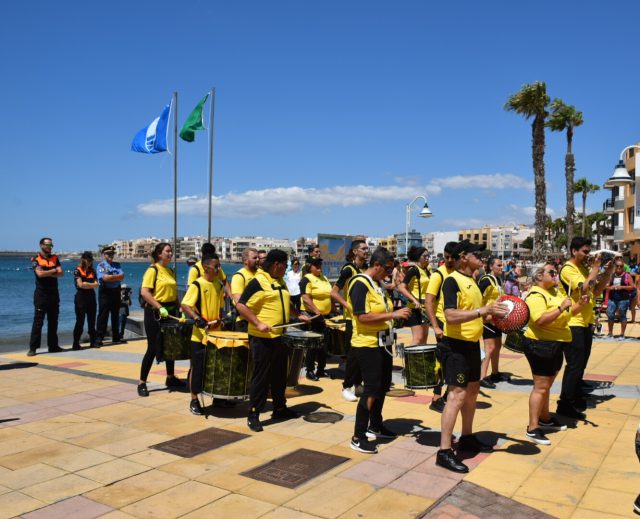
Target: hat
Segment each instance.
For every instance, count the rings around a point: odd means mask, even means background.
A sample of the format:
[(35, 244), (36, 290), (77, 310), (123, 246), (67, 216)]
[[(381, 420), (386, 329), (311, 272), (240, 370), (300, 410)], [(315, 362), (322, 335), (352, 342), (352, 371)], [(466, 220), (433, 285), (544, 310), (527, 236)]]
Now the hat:
[(121, 284), (121, 289), (127, 289), (129, 288), (127, 284), (126, 283), (122, 283), (124, 284)]
[(273, 249), (268, 252), (266, 257), (263, 263), (263, 267), (266, 271), (270, 268), (273, 263), (278, 262), (286, 262), (288, 258), (287, 254), (283, 251), (278, 249)]
[(93, 255), (91, 251), (84, 251), (81, 256), (81, 259), (86, 260), (94, 260)]
[(114, 246), (110, 245), (108, 246), (103, 247), (102, 251), (102, 254), (109, 254), (114, 253), (114, 255), (116, 251)]
[(187, 263), (193, 263), (193, 264), (197, 263), (198, 260), (196, 256), (194, 255), (190, 255), (187, 259)]
[(471, 243), (467, 238), (458, 243), (456, 250), (456, 255), (464, 253), (472, 253), (484, 251), (486, 248), (486, 244), (479, 244)]

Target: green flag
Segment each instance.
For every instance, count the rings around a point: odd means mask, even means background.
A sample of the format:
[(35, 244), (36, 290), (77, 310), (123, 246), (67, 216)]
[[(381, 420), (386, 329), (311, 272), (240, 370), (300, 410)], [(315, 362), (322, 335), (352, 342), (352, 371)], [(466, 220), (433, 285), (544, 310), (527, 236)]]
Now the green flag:
[(184, 141), (191, 142), (195, 141), (195, 131), (204, 130), (203, 107), (208, 98), (209, 94), (207, 94), (197, 105), (189, 115), (179, 133), (180, 136)]

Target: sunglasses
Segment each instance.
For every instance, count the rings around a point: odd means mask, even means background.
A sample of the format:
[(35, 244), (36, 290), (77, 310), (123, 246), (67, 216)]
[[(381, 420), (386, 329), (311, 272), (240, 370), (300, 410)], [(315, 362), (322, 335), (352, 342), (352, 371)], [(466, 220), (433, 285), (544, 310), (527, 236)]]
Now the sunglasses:
[(53, 247), (53, 243), (43, 243), (42, 245), (46, 247)]
[(556, 277), (558, 274), (559, 273), (555, 270), (546, 270), (545, 272), (549, 274), (552, 277)]

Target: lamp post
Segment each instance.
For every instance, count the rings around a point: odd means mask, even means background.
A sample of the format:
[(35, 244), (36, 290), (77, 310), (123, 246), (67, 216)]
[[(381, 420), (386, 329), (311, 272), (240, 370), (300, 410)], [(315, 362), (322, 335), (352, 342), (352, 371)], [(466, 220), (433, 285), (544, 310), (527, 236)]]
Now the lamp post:
[(610, 188), (610, 187), (627, 185), (633, 183), (633, 179), (629, 175), (625, 165), (625, 152), (631, 149), (636, 149), (640, 148), (640, 145), (636, 144), (625, 147), (622, 151), (618, 162), (614, 169), (613, 175), (609, 178), (605, 184), (605, 188)]
[(411, 207), (418, 199), (424, 200), (424, 205), (419, 215), (420, 217), (424, 218), (428, 218), (434, 216), (429, 208), (426, 197), (421, 195), (417, 195), (409, 204), (406, 205), (406, 218), (405, 241), (405, 256), (408, 252), (409, 234), (410, 227)]

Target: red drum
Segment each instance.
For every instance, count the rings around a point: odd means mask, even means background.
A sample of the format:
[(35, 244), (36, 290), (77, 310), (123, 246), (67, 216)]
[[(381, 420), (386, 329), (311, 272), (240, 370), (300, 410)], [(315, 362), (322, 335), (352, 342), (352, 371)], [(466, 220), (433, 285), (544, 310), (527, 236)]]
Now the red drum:
[(509, 307), (509, 311), (505, 317), (500, 318), (493, 316), (491, 323), (499, 330), (506, 333), (522, 329), (523, 327), (527, 325), (529, 318), (529, 310), (524, 300), (518, 297), (511, 295), (502, 295), (497, 298), (496, 302), (501, 303)]

